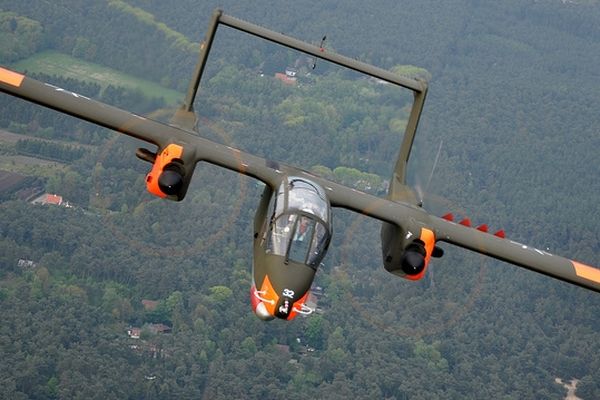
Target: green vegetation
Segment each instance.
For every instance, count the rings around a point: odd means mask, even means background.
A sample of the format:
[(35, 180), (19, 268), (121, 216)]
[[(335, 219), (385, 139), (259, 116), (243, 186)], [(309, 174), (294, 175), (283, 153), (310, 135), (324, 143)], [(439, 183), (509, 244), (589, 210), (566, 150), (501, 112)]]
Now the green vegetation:
[(46, 159), (67, 162), (71, 162), (84, 156), (87, 152), (81, 147), (72, 146), (39, 140), (19, 140), (16, 144), (15, 148), (18, 153), (26, 155), (31, 155)]
[(183, 100), (183, 94), (174, 90), (165, 88), (155, 83), (96, 64), (55, 51), (44, 51), (15, 63), (11, 67), (17, 70), (38, 74), (55, 75), (67, 79), (74, 79), (80, 81), (99, 85), (103, 90), (110, 86), (119, 87), (132, 90), (138, 90), (144, 95), (150, 98), (163, 98), (168, 105), (175, 105)]
[[(12, 163), (2, 154), (2, 168), (44, 176), (46, 190), (75, 204), (74, 208), (35, 206), (14, 200), (0, 202), (0, 372), (3, 397), (19, 399), (96, 398), (193, 398), (462, 399), (466, 398), (559, 399), (567, 392), (554, 378), (580, 378), (577, 396), (594, 400), (600, 391), (600, 300), (596, 294), (448, 246), (421, 283), (396, 279), (381, 268), (378, 222), (334, 209), (334, 241), (315, 282), (325, 293), (317, 306), (323, 313), (289, 322), (263, 323), (251, 314), (249, 303), (252, 221), (261, 190), (252, 180), (200, 163), (185, 201), (171, 204), (146, 194), (143, 177), (150, 167), (133, 156), (140, 143), (0, 94), (0, 125), (62, 144), (81, 142), (90, 153), (59, 167), (39, 169)], [(594, 265), (600, 265), (598, 136), (600, 100), (600, 10), (596, 5), (548, 1), (540, 2), (404, 1), (401, 6), (388, 0), (348, 1), (341, 5), (300, 0), (257, 8), (255, 3), (226, 0), (218, 4), (237, 16), (313, 42), (327, 33), (327, 48), (409, 75), (431, 73), (432, 82), (411, 159), (410, 180), (427, 190), (425, 203), (507, 231), (507, 237)], [(200, 134), (278, 160), (293, 163), (336, 180), (378, 193), (389, 177), (406, 118), (410, 95), (318, 62), (316, 67), (296, 53), (279, 50), (225, 30), (219, 34), (195, 108), (201, 116)], [(75, 56), (58, 62), (65, 67), (82, 59), (183, 91), (197, 56), (182, 49), (161, 24), (193, 41), (202, 36), (214, 4), (194, 1), (132, 0), (118, 3), (78, 1), (34, 2), (0, 1), (0, 8), (44, 27), (35, 51), (51, 59), (60, 53)], [(45, 68), (38, 79), (147, 115), (166, 105), (121, 84), (107, 85)], [(272, 77), (292, 64), (298, 67), (298, 85), (288, 87)], [(426, 187), (440, 141), (444, 141), (430, 185)], [(127, 329), (140, 327), (140, 339), (129, 338)], [(156, 333), (159, 322), (172, 328), (170, 333)]]
[(420, 79), (424, 80), (428, 82), (432, 80), (432, 75), (424, 68), (419, 67), (411, 65), (398, 65), (391, 68), (391, 71), (399, 75), (406, 76), (415, 79)]
[(0, 61), (3, 63), (9, 63), (14, 61), (34, 54), (41, 45), (43, 37), (41, 24), (37, 21), (24, 17), (18, 15), (12, 12), (0, 12), (0, 32), (2, 39), (0, 42)]
[(109, 0), (108, 5), (116, 8), (125, 13), (131, 14), (132, 15), (141, 22), (155, 28), (164, 34), (170, 40), (174, 42), (174, 46), (180, 50), (194, 53), (198, 51), (199, 47), (199, 43), (194, 43), (189, 41), (186, 36), (170, 28), (166, 24), (157, 21), (153, 15), (139, 8), (131, 6), (123, 1), (117, 0)]

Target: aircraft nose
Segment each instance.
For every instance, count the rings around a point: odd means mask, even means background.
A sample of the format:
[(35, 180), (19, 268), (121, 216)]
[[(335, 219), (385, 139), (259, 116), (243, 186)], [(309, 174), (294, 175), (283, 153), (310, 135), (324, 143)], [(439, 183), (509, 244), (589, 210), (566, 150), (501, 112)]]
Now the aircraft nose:
[(274, 316), (270, 313), (262, 300), (257, 296), (256, 288), (253, 284), (250, 291), (250, 295), (251, 305), (253, 310), (256, 316), (260, 319), (264, 321), (268, 321), (274, 319)]
[(266, 308), (265, 304), (263, 302), (259, 302), (256, 307), (254, 311), (257, 317), (262, 320), (265, 321), (269, 321), (274, 319), (274, 316), (270, 314)]

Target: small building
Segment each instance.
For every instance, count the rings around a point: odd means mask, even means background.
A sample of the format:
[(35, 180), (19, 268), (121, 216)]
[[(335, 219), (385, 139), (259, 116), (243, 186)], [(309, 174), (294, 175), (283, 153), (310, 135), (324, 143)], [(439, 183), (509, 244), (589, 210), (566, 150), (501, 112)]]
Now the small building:
[(32, 201), (33, 204), (37, 204), (46, 205), (48, 204), (61, 206), (62, 204), (63, 206), (63, 200), (62, 196), (61, 196), (54, 194), (45, 193)]
[(296, 85), (297, 81), (296, 78), (290, 78), (286, 75), (282, 73), (276, 73), (275, 76), (275, 78), (279, 80), (285, 84), (290, 85)]
[(311, 289), (311, 293), (315, 295), (318, 298), (322, 297), (324, 294), (324, 292), (323, 287), (319, 286), (316, 286)]
[(277, 73), (275, 74), (275, 78), (286, 84), (291, 85), (295, 85), (297, 82), (297, 70), (294, 68), (289, 67), (285, 69), (285, 73)]
[(64, 207), (69, 208), (74, 208), (74, 205), (64, 200), (62, 196), (55, 194), (44, 193), (34, 199), (31, 203), (37, 205), (55, 205)]
[(170, 333), (172, 332), (172, 328), (164, 324), (160, 323), (161, 324), (149, 324), (145, 327), (153, 334), (161, 334)]
[(36, 267), (36, 263), (34, 261), (25, 259), (19, 259), (17, 265), (20, 268), (24, 270), (30, 269), (34, 269)]
[(137, 327), (132, 327), (127, 330), (127, 334), (128, 334), (130, 338), (135, 339), (139, 339), (141, 334), (141, 328)]
[(287, 67), (285, 71), (286, 76), (290, 78), (295, 78), (297, 74), (297, 70), (296, 69), (291, 67)]

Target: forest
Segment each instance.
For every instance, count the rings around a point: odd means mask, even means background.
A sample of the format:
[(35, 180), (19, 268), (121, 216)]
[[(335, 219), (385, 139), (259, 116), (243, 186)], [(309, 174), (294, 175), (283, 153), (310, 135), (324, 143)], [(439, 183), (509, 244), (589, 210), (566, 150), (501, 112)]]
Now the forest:
[[(0, 399), (316, 398), (323, 399), (563, 399), (567, 390), (554, 380), (578, 380), (576, 395), (585, 400), (600, 398), (600, 300), (598, 294), (447, 245), (422, 282), (409, 282), (390, 275), (382, 267), (378, 221), (334, 209), (334, 240), (314, 283), (322, 289), (317, 313), (291, 321), (260, 322), (252, 313), (249, 302), (252, 260), (252, 220), (262, 192), (261, 183), (209, 165), (198, 164), (187, 198), (178, 204), (155, 198), (145, 191), (144, 178), (150, 167), (133, 155), (140, 142), (2, 94), (0, 98), (0, 128), (27, 136), (14, 143), (0, 142), (0, 169), (25, 175), (74, 206), (32, 205), (15, 193), (1, 193), (0, 212)], [(400, 73), (430, 79), (430, 89), (410, 161), (409, 179), (430, 210), (440, 215), (449, 211), (506, 231), (508, 238), (596, 266), (600, 265), (600, 166), (597, 156), (600, 145), (600, 6), (596, 1), (563, 2), (559, 0), (487, 2), (475, 0), (425, 1), (334, 1), (254, 2), (193, 0), (112, 0), (104, 2), (69, 0), (20, 2), (0, 0), (0, 65), (26, 64), (30, 56), (51, 50), (161, 84), (184, 94), (211, 12), (219, 5), (229, 14), (316, 44), (326, 35), (325, 48)], [(403, 132), (411, 99), (409, 93), (225, 28), (218, 34), (195, 107), (200, 116), (199, 135), (307, 169), (334, 180), (383, 197)], [(104, 86), (54, 74), (35, 74), (38, 79), (165, 122), (174, 111), (163, 100), (119, 85)], [(297, 84), (288, 86), (273, 77), (291, 66), (298, 70)], [(57, 161), (44, 169), (19, 161), (24, 156)], [(132, 328), (140, 328), (139, 339), (131, 336)]]

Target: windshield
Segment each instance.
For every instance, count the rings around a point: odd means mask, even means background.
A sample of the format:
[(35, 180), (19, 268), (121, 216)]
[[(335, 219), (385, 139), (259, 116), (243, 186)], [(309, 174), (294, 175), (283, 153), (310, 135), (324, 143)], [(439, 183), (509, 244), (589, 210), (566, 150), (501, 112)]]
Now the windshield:
[(326, 248), (329, 241), (329, 234), (323, 224), (310, 216), (293, 214), (279, 216), (271, 226), (268, 238), (267, 247), (267, 252), (280, 256), (284, 256), (289, 260), (309, 265), (314, 268), (318, 266), (325, 254)]

